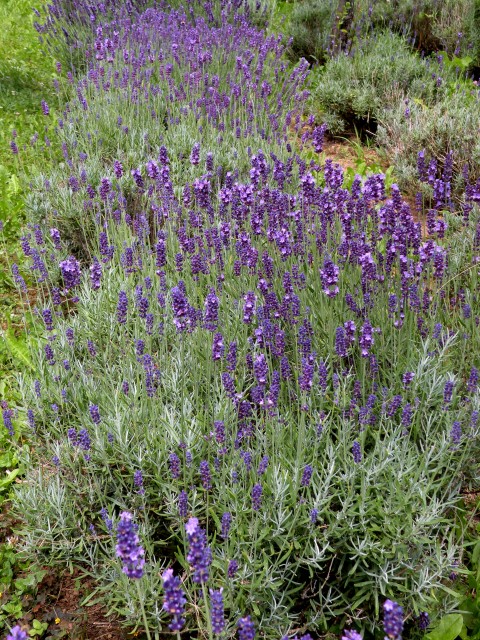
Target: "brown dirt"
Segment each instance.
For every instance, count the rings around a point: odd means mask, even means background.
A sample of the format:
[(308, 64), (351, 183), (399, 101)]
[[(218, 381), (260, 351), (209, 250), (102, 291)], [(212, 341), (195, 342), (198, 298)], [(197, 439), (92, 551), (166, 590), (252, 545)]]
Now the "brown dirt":
[[(46, 634), (46, 638), (67, 638), (71, 640), (124, 640), (135, 637), (135, 634), (129, 634), (121, 629), (118, 621), (114, 616), (107, 617), (104, 607), (100, 604), (92, 604), (93, 600), (82, 607), (82, 603), (94, 587), (94, 583), (91, 579), (83, 578), (77, 569), (72, 574), (66, 573), (57, 575), (53, 572), (48, 573), (39, 585), (35, 596), (25, 596), (24, 607), (28, 612), (19, 623), (26, 626), (30, 626), (32, 620), (36, 619), (49, 624)], [(48, 567), (43, 568), (48, 571)]]
[[(358, 156), (353, 145), (346, 141), (341, 141), (334, 139), (329, 140), (327, 139), (324, 144), (323, 153), (344, 169), (350, 168), (355, 169)], [(365, 162), (370, 166), (377, 164), (384, 170), (388, 169), (388, 164), (383, 160), (375, 149), (366, 147), (362, 147), (362, 152)]]

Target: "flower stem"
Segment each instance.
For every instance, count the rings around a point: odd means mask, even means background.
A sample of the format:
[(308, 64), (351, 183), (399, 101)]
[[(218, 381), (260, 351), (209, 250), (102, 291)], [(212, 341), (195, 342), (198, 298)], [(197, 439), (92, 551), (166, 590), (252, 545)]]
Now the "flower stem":
[(136, 580), (136, 586), (140, 604), (142, 615), (143, 620), (145, 628), (145, 632), (148, 639), (149, 640), (151, 640), (151, 635), (149, 629), (145, 610), (144, 605), (142, 592), (140, 588), (140, 585), (139, 580)]
[(203, 597), (205, 605), (205, 610), (206, 614), (207, 624), (209, 639), (213, 640), (213, 633), (209, 608), (207, 596), (207, 591), (205, 583), (202, 582), (202, 587)]

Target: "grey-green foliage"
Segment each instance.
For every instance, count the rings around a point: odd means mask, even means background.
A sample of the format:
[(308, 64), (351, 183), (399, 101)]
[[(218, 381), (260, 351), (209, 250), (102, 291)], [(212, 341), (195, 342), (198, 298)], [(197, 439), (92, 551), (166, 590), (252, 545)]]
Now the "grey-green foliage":
[(379, 0), (373, 3), (369, 0), (355, 0), (356, 27), (357, 34), (363, 34), (368, 31), (388, 28), (397, 33), (411, 37), (417, 50), (428, 52), (444, 50), (452, 54), (456, 51), (462, 55), (473, 55), (474, 61), (478, 64), (480, 17), (479, 13), (480, 5), (479, 0)]
[(336, 0), (307, 0), (295, 3), (291, 32), (293, 39), (292, 53), (297, 56), (302, 56), (322, 62), (328, 55), (337, 51), (331, 44), (340, 34), (344, 50), (348, 51), (361, 40), (373, 33), (388, 29), (395, 33), (410, 37), (416, 49), (429, 53), (438, 50), (445, 50), (452, 55), (456, 49), (461, 55), (472, 54), (477, 65), (479, 48), (478, 39), (480, 25), (479, 0), (378, 0), (374, 3), (369, 0), (355, 0), (348, 2)]
[(325, 112), (327, 120), (333, 133), (344, 132), (352, 128), (352, 123), (359, 119), (369, 122), (378, 120), (379, 114), (390, 108), (395, 108), (407, 98), (419, 98), (430, 104), (438, 91), (432, 76), (432, 71), (416, 54), (412, 52), (403, 38), (390, 32), (385, 32), (368, 40), (349, 55), (341, 54), (327, 62), (325, 66), (318, 74), (318, 82), (313, 84), (315, 95)]
[(328, 51), (331, 43), (332, 33), (335, 22), (335, 16), (338, 6), (338, 0), (308, 0), (304, 2), (296, 2), (291, 16), (289, 28), (292, 39), (291, 52), (295, 58), (304, 58), (321, 63), (328, 57)]
[[(192, 96), (178, 96), (172, 99), (169, 77), (182, 86), (184, 69), (175, 63), (170, 77), (160, 75), (152, 63), (152, 74), (138, 93), (114, 83), (104, 91), (96, 90), (91, 84), (81, 90), (89, 107), (85, 110), (78, 100), (72, 99), (57, 137), (59, 142), (86, 155), (82, 168), (90, 184), (97, 188), (103, 176), (113, 178), (113, 161), (118, 160), (128, 167), (137, 167), (143, 172), (146, 159), (155, 159), (161, 144), (174, 151), (170, 159), (171, 178), (177, 194), (179, 188), (206, 173), (205, 162), (207, 152), (212, 151), (220, 182), (227, 172), (235, 170), (240, 178), (248, 176), (250, 154), (264, 147), (281, 157), (285, 157), (285, 123), (277, 120), (278, 102), (282, 103), (285, 112), (291, 107), (290, 116), (301, 109), (302, 95), (296, 95), (296, 90), (307, 74), (307, 64), (304, 60), (290, 74), (286, 62), (278, 55), (269, 54), (265, 59), (257, 52), (250, 61), (253, 69), (257, 64), (258, 81), (271, 86), (271, 92), (252, 119), (250, 109), (257, 99), (253, 83), (243, 82), (242, 97), (249, 109), (232, 97), (231, 79), (234, 75), (237, 52), (221, 52), (215, 46), (213, 59), (208, 66), (210, 77), (218, 82), (217, 89), (233, 105), (228, 111), (222, 128), (211, 124), (212, 115), (204, 110), (194, 113), (191, 107)], [(35, 223), (49, 221), (67, 237), (73, 250), (84, 255), (92, 219), (77, 214), (85, 205), (85, 194), (71, 187), (72, 173), (67, 163), (60, 163), (48, 179), (55, 188), (44, 190), (45, 176), (39, 175), (33, 178), (27, 206)], [(129, 173), (122, 178), (122, 189), (135, 214), (139, 210), (134, 196), (130, 197), (135, 183)], [(201, 162), (197, 167), (190, 164), (189, 157), (194, 143), (201, 143)], [(117, 56), (110, 66), (119, 73), (123, 71), (124, 61)]]
[(383, 109), (378, 117), (380, 124), (377, 133), (378, 144), (382, 146), (395, 166), (395, 170), (402, 187), (411, 189), (416, 175), (417, 152), (425, 150), (428, 157), (434, 157), (441, 163), (450, 149), (454, 151), (454, 171), (456, 186), (460, 187), (462, 183), (462, 168), (467, 165), (471, 181), (480, 178), (480, 97), (478, 89), (471, 83), (461, 83), (441, 100), (431, 105), (412, 101), (408, 118), (405, 114), (405, 105), (399, 103), (395, 109)]
[[(35, 352), (35, 362), (42, 386), (40, 399), (34, 394), (29, 380), (22, 390), (35, 413), (38, 431), (35, 449), (25, 461), (28, 476), (16, 491), (15, 506), (24, 523), (23, 537), (25, 548), (49, 564), (79, 563), (103, 581), (104, 598), (131, 623), (139, 616), (139, 595), (122, 574), (115, 559), (115, 537), (108, 532), (99, 512), (104, 507), (116, 523), (119, 511), (135, 509), (147, 555), (147, 578), (142, 581), (142, 599), (153, 631), (166, 621), (159, 611), (159, 575), (175, 549), (182, 549), (184, 524), (177, 507), (179, 486), (188, 487), (190, 512), (206, 523), (214, 554), (210, 583), (225, 590), (231, 624), (246, 611), (254, 611), (263, 634), (273, 639), (303, 623), (312, 631), (325, 629), (329, 618), (345, 614), (353, 615), (375, 599), (377, 608), (384, 595), (401, 596), (417, 614), (423, 607), (449, 611), (455, 604), (442, 592), (444, 580), (461, 551), (461, 535), (453, 536), (454, 519), (446, 516), (458, 503), (463, 470), (474, 464), (476, 433), (467, 447), (455, 452), (449, 437), (451, 413), (441, 409), (443, 389), (452, 353), (461, 347), (460, 337), (448, 338), (434, 358), (430, 351), (438, 345), (413, 339), (403, 354), (392, 348), (396, 329), (377, 335), (379, 352), (391, 354), (391, 368), (397, 373), (409, 369), (416, 375), (408, 396), (419, 400), (411, 430), (407, 435), (398, 419), (381, 415), (373, 428), (359, 432), (357, 420), (346, 415), (343, 404), (351, 396), (355, 375), (341, 376), (335, 397), (326, 397), (320, 429), (314, 398), (308, 412), (284, 393), (282, 417), (266, 412), (257, 426), (252, 465), (255, 471), (265, 453), (271, 460), (262, 480), (264, 495), (262, 511), (251, 512), (251, 486), (256, 474), (245, 469), (240, 449), (232, 447), (221, 457), (211, 494), (198, 487), (199, 462), (215, 455), (210, 434), (214, 419), (223, 419), (231, 442), (239, 435), (236, 410), (219, 381), (218, 367), (211, 359), (211, 336), (203, 328), (188, 340), (176, 332), (170, 305), (154, 311), (164, 323), (164, 334), (144, 336), (142, 320), (132, 311), (124, 327), (115, 322), (118, 293), (125, 288), (131, 298), (140, 277), (126, 279), (118, 253), (105, 274), (101, 289), (96, 293), (84, 282), (75, 313), (56, 320), (55, 368), (46, 363), (42, 350)], [(225, 291), (220, 308), (225, 335), (235, 335), (239, 345), (239, 360), (245, 360), (249, 327), (239, 322), (241, 310), (235, 303), (241, 293), (240, 282), (233, 277), (231, 260), (225, 262)], [(334, 358), (331, 341), (337, 315), (317, 285), (301, 291), (302, 304), (312, 304), (312, 321), (319, 348)], [(144, 397), (145, 371), (132, 343), (140, 334), (146, 338), (145, 347), (159, 365), (161, 383), (154, 399)], [(182, 483), (169, 477), (168, 458), (181, 441), (193, 455), (192, 465), (182, 465)], [(82, 451), (70, 444), (65, 432), (70, 426), (90, 431), (92, 445), (87, 462)], [(387, 292), (380, 290), (378, 304), (371, 316), (373, 324), (387, 327)], [(119, 246), (135, 243), (134, 233), (108, 224), (109, 239)], [(229, 540), (222, 542), (219, 535), (221, 513), (231, 511), (234, 524)], [(201, 304), (205, 291), (187, 274), (183, 275), (193, 303)], [(314, 464), (311, 487), (302, 488), (299, 483), (306, 459)], [(361, 464), (353, 463), (350, 444), (357, 437), (365, 453)], [(241, 566), (234, 580), (226, 579), (226, 564), (235, 557)], [(143, 271), (155, 278), (154, 259), (146, 246)], [(132, 478), (138, 469), (143, 471), (145, 494), (136, 493)], [(100, 405), (101, 423), (93, 426), (89, 414), (89, 403)], [(302, 607), (302, 619), (291, 608), (307, 592), (308, 604)], [(318, 508), (320, 518), (314, 527), (310, 521), (310, 507)], [(173, 256), (178, 248), (174, 234), (169, 234), (169, 249)], [(87, 339), (96, 344), (96, 357), (88, 356)], [(238, 374), (240, 387), (248, 383), (248, 372)], [(351, 285), (358, 276), (352, 268), (345, 279)], [(75, 342), (66, 340), (65, 328), (73, 328)], [(183, 553), (176, 553), (177, 562), (187, 571)], [(124, 379), (131, 383), (128, 396), (121, 390)], [(237, 468), (239, 483), (232, 483), (231, 471)], [(61, 461), (58, 468), (50, 461), (55, 455)], [(470, 406), (461, 409), (466, 422)], [(60, 363), (68, 359), (68, 371)]]

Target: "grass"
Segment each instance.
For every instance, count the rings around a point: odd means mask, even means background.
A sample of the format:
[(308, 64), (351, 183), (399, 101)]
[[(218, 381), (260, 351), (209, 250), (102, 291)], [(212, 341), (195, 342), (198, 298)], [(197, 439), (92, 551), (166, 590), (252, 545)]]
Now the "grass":
[[(10, 275), (10, 265), (15, 262), (22, 266), (22, 258), (19, 241), (25, 221), (24, 195), (28, 185), (28, 175), (34, 171), (36, 166), (45, 166), (50, 154), (43, 144), (34, 146), (29, 143), (37, 131), (41, 139), (45, 134), (45, 119), (41, 110), (41, 100), (52, 92), (52, 80), (55, 69), (53, 59), (44, 53), (33, 25), (34, 17), (29, 0), (3, 0), (0, 4), (0, 132), (0, 221), (4, 229), (0, 236), (0, 332), (0, 400), (15, 411), (20, 401), (16, 383), (16, 372), (24, 370), (27, 364), (28, 354), (24, 336), (24, 310), (20, 307), (15, 287)], [(0, 629), (22, 613), (22, 601), (41, 578), (18, 555), (8, 540), (11, 523), (7, 513), (11, 486), (22, 470), (17, 451), (12, 446), (7, 432), (2, 427), (0, 435), (0, 509), (3, 513), (0, 531)], [(17, 132), (16, 142), (20, 150), (18, 157), (13, 155), (10, 148), (13, 129)]]
[[(48, 158), (43, 143), (41, 149), (29, 143), (37, 132), (41, 139), (45, 133), (45, 120), (40, 107), (41, 101), (51, 90), (55, 69), (53, 59), (44, 53), (33, 25), (34, 17), (29, 0), (4, 0), (0, 5), (0, 23), (2, 27), (0, 34), (0, 220), (3, 224), (3, 241), (0, 246), (0, 324), (3, 330), (10, 328), (9, 336), (19, 338), (18, 330), (23, 326), (22, 316), (17, 307), (17, 298), (10, 275), (10, 264), (21, 260), (18, 241), (25, 218), (23, 195), (28, 185), (25, 176), (31, 173), (36, 165), (44, 165)], [(0, 341), (0, 372), (1, 376), (0, 395), (12, 394), (11, 386), (6, 380), (11, 380), (12, 369), (15, 365), (6, 341)], [(20, 150), (18, 157), (13, 155), (10, 148), (13, 129), (17, 132), (16, 142)]]

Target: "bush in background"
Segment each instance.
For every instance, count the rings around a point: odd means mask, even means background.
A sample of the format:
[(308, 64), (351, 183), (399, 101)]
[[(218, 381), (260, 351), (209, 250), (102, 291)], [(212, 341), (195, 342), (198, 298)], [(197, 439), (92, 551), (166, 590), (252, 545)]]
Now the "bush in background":
[(404, 104), (398, 104), (396, 108), (385, 110), (379, 115), (380, 124), (377, 133), (377, 143), (384, 149), (386, 154), (395, 166), (395, 172), (403, 188), (415, 188), (418, 152), (425, 150), (427, 156), (435, 158), (442, 166), (449, 151), (453, 150), (454, 170), (455, 181), (453, 186), (456, 193), (461, 191), (464, 181), (465, 169), (470, 180), (480, 179), (480, 140), (478, 134), (480, 127), (480, 98), (478, 88), (470, 83), (470, 87), (466, 84), (432, 105), (412, 101), (407, 110)]
[(416, 97), (427, 103), (433, 102), (438, 91), (435, 80), (432, 79), (432, 71), (409, 47), (404, 38), (389, 32), (384, 32), (368, 39), (350, 55), (341, 54), (329, 60), (312, 81), (313, 94), (323, 108), (331, 133), (335, 134), (353, 131), (353, 125), (362, 120), (369, 129), (374, 132), (380, 114), (391, 108), (396, 108), (399, 103), (403, 103), (406, 97)]

